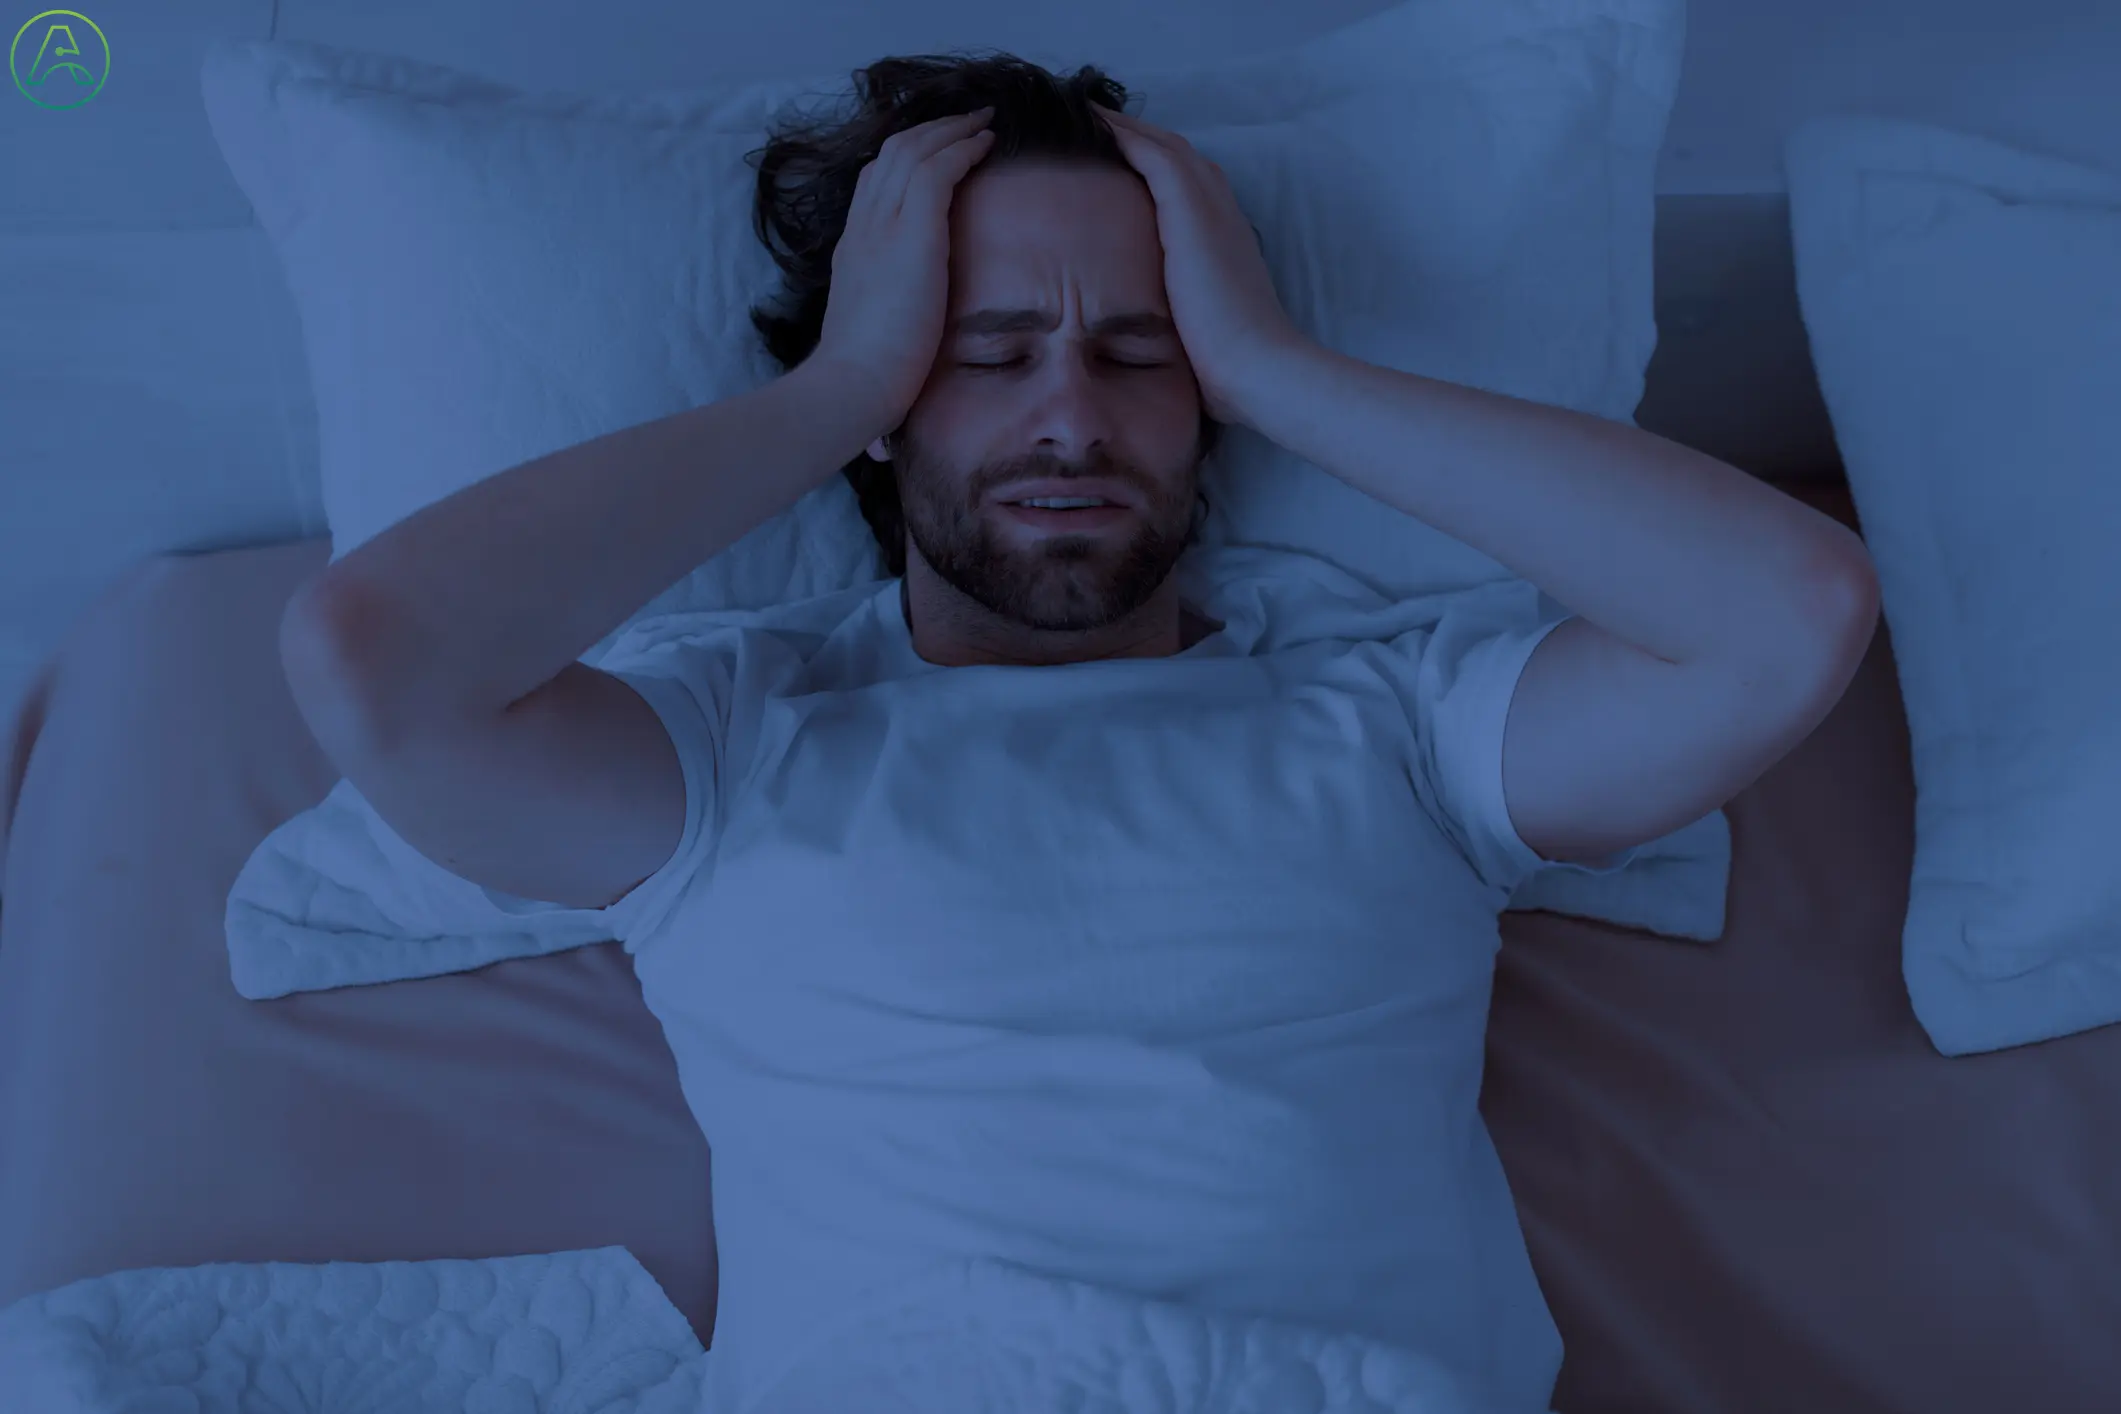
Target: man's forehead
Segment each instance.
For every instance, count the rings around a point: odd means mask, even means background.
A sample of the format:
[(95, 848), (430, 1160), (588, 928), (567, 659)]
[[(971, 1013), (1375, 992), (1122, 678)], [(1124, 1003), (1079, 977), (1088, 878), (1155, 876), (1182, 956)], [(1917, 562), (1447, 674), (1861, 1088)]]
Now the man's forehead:
[(1129, 169), (1101, 163), (1020, 156), (973, 172), (957, 189), (952, 204), (954, 225), (1014, 247), (1059, 235), (1078, 240), (1085, 231), (1132, 240), (1146, 234), (1153, 239), (1156, 228), (1153, 200), (1141, 178)]
[[(1011, 307), (991, 306), (969, 310), (952, 317), (947, 328), (950, 336), (970, 336), (1052, 332), (1060, 327), (1061, 318), (1057, 310), (1044, 306)], [(1099, 315), (1088, 321), (1087, 332), (1096, 337), (1176, 337), (1175, 325), (1167, 315), (1154, 309), (1136, 307)]]
[(1129, 174), (1088, 165), (1011, 166), (984, 176), (981, 195), (990, 219), (954, 229), (951, 256), (952, 335), (1041, 333), (1059, 329), (1064, 318), (1080, 318), (1101, 336), (1161, 336), (1172, 332), (1162, 291), (1162, 253), (1152, 206), (1142, 193), (1139, 211), (1114, 210), (1099, 189), (1045, 190), (1041, 200), (1018, 204), (1023, 182), (1061, 174), (1061, 182), (1139, 182)]

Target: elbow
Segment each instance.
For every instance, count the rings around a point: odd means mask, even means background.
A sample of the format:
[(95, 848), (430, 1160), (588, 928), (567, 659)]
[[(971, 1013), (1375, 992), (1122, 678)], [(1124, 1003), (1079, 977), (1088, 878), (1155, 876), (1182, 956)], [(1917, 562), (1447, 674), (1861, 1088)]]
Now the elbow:
[(1810, 567), (1803, 593), (1797, 596), (1789, 624), (1776, 637), (1781, 646), (1773, 675), (1789, 688), (1790, 707), (1814, 725), (1840, 701), (1876, 636), (1881, 610), (1879, 578), (1866, 548), (1852, 532), (1845, 542), (1831, 544)]
[(1823, 557), (1815, 582), (1816, 615), (1833, 659), (1845, 663), (1850, 674), (1866, 654), (1878, 628), (1882, 604), (1880, 579), (1867, 547), (1854, 532), (1845, 532), (1846, 539)]
[(303, 585), (287, 603), (279, 623), (278, 648), (284, 676), (296, 706), (315, 739), (336, 765), (373, 748), (391, 717), (384, 707), (387, 670), (381, 656), (387, 651), (380, 607), (354, 591), (320, 578)]

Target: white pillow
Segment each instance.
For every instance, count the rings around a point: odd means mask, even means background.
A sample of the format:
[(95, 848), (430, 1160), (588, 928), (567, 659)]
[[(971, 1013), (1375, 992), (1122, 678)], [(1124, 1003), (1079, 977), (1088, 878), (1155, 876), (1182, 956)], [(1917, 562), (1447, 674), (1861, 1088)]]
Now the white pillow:
[[(747, 319), (749, 303), (769, 282), (773, 265), (749, 227), (747, 151), (761, 142), (773, 111), (802, 90), (792, 81), (712, 92), (606, 98), (525, 94), (463, 73), (395, 57), (285, 42), (219, 42), (202, 65), (202, 95), (215, 136), (275, 248), (299, 314), (315, 393), (321, 487), (336, 560), (402, 517), (484, 477), (547, 452), (757, 386), (774, 371)], [(882, 572), (866, 526), (844, 485), (830, 485), (758, 529), (641, 611), (710, 606), (753, 607), (832, 592)], [(597, 661), (618, 630), (584, 658)]]
[[(217, 45), (201, 73), (214, 134), (277, 250), (301, 320), (315, 388), (322, 486), (337, 557), (422, 505), (540, 454), (754, 387), (775, 374), (747, 318), (776, 275), (751, 226), (753, 175), (743, 160), (788, 100), (839, 95), (845, 77), (593, 96), (530, 93), (406, 58), (283, 42)], [(1654, 345), (1651, 277), (1654, 165), (1683, 50), (1683, 0), (1415, 0), (1287, 52), (1186, 73), (1120, 73), (1148, 117), (1184, 132), (1225, 166), (1263, 237), (1290, 312), (1326, 343), (1380, 363), (1627, 420)], [(1509, 576), (1490, 559), (1234, 428), (1208, 481), (1215, 510), (1203, 538), (1321, 554), (1397, 598), (1445, 591)], [(846, 483), (838, 476), (636, 613), (763, 607), (879, 577), (882, 562)], [(1728, 825), (1719, 811), (1643, 849), (1636, 865), (1607, 877), (1553, 869), (1526, 882), (1523, 903), (1706, 940), (1721, 934), (1729, 858)], [(332, 857), (313, 813), (276, 846), (307, 862)], [(330, 831), (374, 834), (374, 823), (327, 799)], [(620, 624), (583, 658), (599, 663), (627, 626)], [(307, 907), (270, 889), (259, 908)]]
[(1911, 735), (1917, 794), (1916, 847), (1902, 954), (1915, 1012), (1940, 1053), (1957, 1056), (2027, 1043), (2121, 1020), (2121, 554), (2121, 176), (1915, 123), (1842, 116), (1808, 122), (1792, 133), (1786, 152), (1800, 302), (1858, 512), (1877, 568)]
[[(842, 78), (594, 97), (521, 91), (413, 60), (301, 44), (222, 42), (208, 54), (202, 85), (213, 132), (277, 250), (301, 317), (316, 392), (322, 487), (337, 556), (426, 503), (539, 454), (753, 387), (774, 373), (747, 322), (748, 305), (773, 286), (773, 267), (751, 230), (752, 175), (743, 162), (784, 100), (844, 89)], [(1225, 166), (1260, 228), (1291, 312), (1324, 342), (1374, 361), (1625, 420), (1639, 400), (1655, 337), (1652, 309), (1653, 172), (1683, 48), (1683, 0), (1428, 0), (1395, 8), (1288, 52), (1189, 74), (1123, 74), (1151, 118), (1185, 132)], [(1505, 575), (1500, 565), (1238, 431), (1211, 477), (1212, 538), (1319, 552), (1395, 594), (1426, 593)], [(882, 572), (849, 491), (839, 480), (731, 554), (699, 592), (747, 606), (845, 586)]]

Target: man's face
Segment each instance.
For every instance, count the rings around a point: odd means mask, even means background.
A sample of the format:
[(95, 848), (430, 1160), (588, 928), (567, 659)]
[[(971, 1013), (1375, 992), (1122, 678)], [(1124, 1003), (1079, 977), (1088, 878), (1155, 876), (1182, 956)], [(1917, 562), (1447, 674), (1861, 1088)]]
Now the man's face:
[[(952, 211), (949, 324), (930, 376), (892, 450), (911, 547), (943, 581), (1002, 618), (1043, 631), (1079, 631), (1113, 625), (1149, 600), (1183, 554), (1196, 500), (1200, 406), (1198, 386), (1168, 314), (1154, 204), (1140, 177), (1117, 167), (1020, 160), (974, 171), (958, 188)], [(1026, 498), (1093, 496), (1120, 503), (1102, 510), (1043, 511), (1014, 504)]]

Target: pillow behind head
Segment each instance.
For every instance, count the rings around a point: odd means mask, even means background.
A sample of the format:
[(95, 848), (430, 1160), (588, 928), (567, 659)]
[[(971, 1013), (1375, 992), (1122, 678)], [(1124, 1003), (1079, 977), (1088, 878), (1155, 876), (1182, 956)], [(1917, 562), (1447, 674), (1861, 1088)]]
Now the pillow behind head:
[[(747, 300), (772, 278), (772, 265), (748, 226), (746, 153), (797, 86), (786, 83), (707, 93), (599, 99), (525, 94), (437, 65), (300, 43), (218, 43), (202, 68), (205, 103), (216, 138), (274, 246), (300, 315), (317, 407), (321, 482), (335, 560), (406, 515), (485, 477), (552, 451), (756, 387), (773, 373), (745, 318)], [(686, 581), (704, 602), (748, 608), (828, 592), (875, 576), (874, 547), (852, 509), (828, 488), (759, 528)]]
[[(276, 250), (302, 322), (317, 407), (323, 496), (336, 558), (419, 507), (532, 457), (747, 390), (776, 375), (747, 316), (778, 280), (751, 223), (755, 177), (746, 160), (788, 104), (845, 86), (788, 80), (608, 97), (525, 92), (415, 60), (287, 42), (224, 42), (210, 49), (201, 77), (212, 131)], [(1431, 0), (1403, 5), (1286, 53), (1194, 72), (1122, 76), (1148, 118), (1185, 133), (1225, 167), (1259, 229), (1290, 313), (1322, 342), (1376, 362), (1624, 419), (1631, 414), (1654, 343), (1650, 272), (1654, 161), (1679, 72), (1684, 0)], [(1358, 493), (1239, 428), (1207, 473), (1210, 541), (1268, 544), (1318, 553), (1397, 596), (1503, 577), (1494, 561)], [(827, 592), (878, 577), (882, 562), (848, 487), (836, 477), (642, 609), (754, 607)]]

